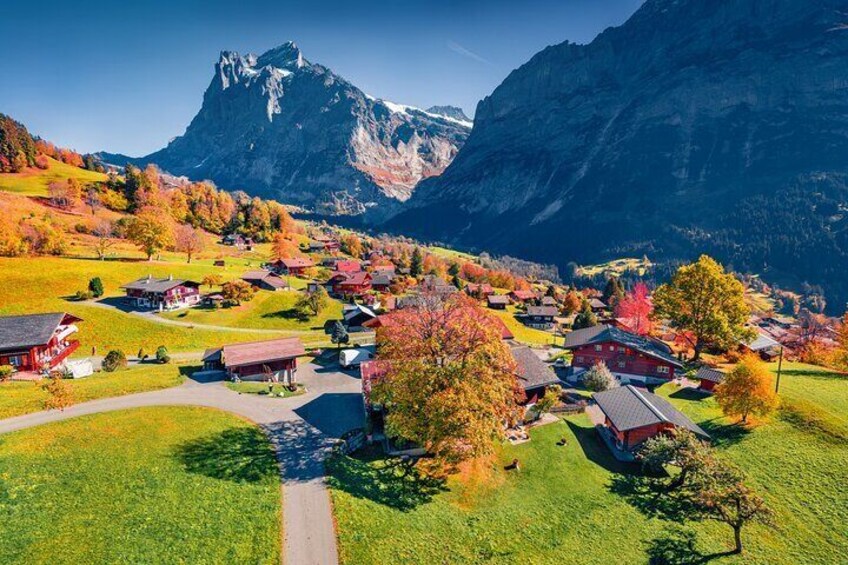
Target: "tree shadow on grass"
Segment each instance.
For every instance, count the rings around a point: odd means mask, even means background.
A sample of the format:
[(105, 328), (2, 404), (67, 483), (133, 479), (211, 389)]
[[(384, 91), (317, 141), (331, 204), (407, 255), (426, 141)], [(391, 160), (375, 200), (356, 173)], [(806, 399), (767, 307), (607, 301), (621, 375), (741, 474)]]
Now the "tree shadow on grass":
[(190, 472), (221, 480), (226, 480), (238, 483), (249, 483), (260, 482), (279, 477), (279, 468), (274, 454), (266, 436), (261, 430), (253, 427), (227, 429), (217, 434), (196, 439), (179, 445), (174, 452), (175, 458)]
[(648, 542), (646, 550), (649, 565), (698, 565), (706, 563), (720, 557), (732, 555), (733, 551), (708, 554), (701, 553), (697, 548), (697, 536), (692, 530), (679, 527), (671, 527), (663, 530), (660, 536)]
[(620, 496), (643, 514), (649, 517), (678, 522), (690, 519), (696, 515), (695, 507), (687, 497), (665, 490), (664, 484), (656, 478), (642, 475), (618, 475), (612, 477), (609, 487), (610, 492)]
[(743, 425), (736, 423), (729, 424), (725, 423), (720, 418), (716, 418), (699, 423), (699, 426), (710, 436), (712, 445), (716, 447), (728, 447), (736, 444), (740, 442), (750, 434), (751, 430)]
[(826, 369), (784, 369), (780, 372), (782, 376), (799, 376), (823, 380), (848, 380), (848, 374), (838, 372)]
[(710, 396), (711, 393), (692, 387), (682, 387), (673, 393), (669, 395), (672, 398), (690, 401), (700, 401)]
[(279, 311), (262, 314), (261, 318), (272, 319), (278, 319), (293, 320), (299, 322), (305, 322), (309, 320), (309, 315), (295, 308), (288, 308), (290, 309), (279, 310)]
[(406, 512), (430, 501), (436, 494), (447, 490), (444, 481), (423, 475), (412, 465), (411, 461), (398, 458), (379, 457), (375, 452), (371, 451), (352, 456), (336, 455), (327, 460), (326, 465), (328, 473), (327, 483), (333, 488), (346, 492), (355, 497), (370, 500), (388, 507)]
[(638, 464), (619, 461), (610, 453), (609, 449), (599, 435), (598, 431), (594, 427), (587, 427), (581, 426), (570, 420), (566, 419), (568, 426), (577, 439), (587, 458), (594, 463), (613, 473), (630, 474), (635, 474), (640, 472), (640, 467)]

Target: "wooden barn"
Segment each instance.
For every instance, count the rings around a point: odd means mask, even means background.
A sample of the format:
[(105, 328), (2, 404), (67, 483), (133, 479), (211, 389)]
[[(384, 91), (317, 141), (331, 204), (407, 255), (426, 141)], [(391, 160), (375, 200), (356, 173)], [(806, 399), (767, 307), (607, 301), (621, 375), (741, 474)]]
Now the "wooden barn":
[(203, 370), (225, 370), (229, 378), (259, 381), (270, 379), (276, 381), (294, 383), (297, 367), (297, 357), (305, 355), (304, 346), (299, 338), (282, 338), (270, 340), (235, 344), (207, 350), (203, 356)]

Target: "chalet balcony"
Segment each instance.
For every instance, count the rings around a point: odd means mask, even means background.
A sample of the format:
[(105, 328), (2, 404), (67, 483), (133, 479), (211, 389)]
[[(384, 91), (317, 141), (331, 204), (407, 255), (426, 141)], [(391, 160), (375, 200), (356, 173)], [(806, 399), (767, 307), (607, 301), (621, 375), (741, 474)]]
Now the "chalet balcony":
[(45, 356), (44, 360), (52, 369), (60, 364), (79, 348), (80, 344), (78, 340), (69, 340), (63, 345), (58, 346), (51, 351), (52, 355)]

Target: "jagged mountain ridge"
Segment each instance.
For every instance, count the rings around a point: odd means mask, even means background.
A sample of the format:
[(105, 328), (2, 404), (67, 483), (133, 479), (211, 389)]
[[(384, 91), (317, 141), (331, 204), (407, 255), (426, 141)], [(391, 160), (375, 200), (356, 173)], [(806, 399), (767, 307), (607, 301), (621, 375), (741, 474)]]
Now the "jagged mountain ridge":
[[(354, 213), (407, 200), (420, 180), (440, 174), (462, 146), (470, 130), (471, 122), (373, 98), (327, 68), (307, 61), (296, 44), (289, 42), (257, 57), (224, 50), (215, 66), (215, 75), (205, 93), (202, 106), (183, 135), (174, 139), (163, 149), (133, 162), (154, 163), (167, 172), (195, 179), (211, 179), (219, 185), (314, 208), (323, 213)], [(121, 157), (106, 154), (103, 159), (120, 165)]]
[(685, 258), (707, 251), (741, 268), (778, 270), (800, 280), (829, 285), (841, 302), (848, 298), (848, 219), (848, 184), (848, 20), (843, 3), (833, 0), (648, 0), (623, 26), (606, 30), (587, 46), (565, 43), (547, 48), (510, 74), (497, 89), (477, 106), (474, 130), (456, 159), (440, 177), (423, 182), (400, 214), (386, 224), (388, 228), (451, 243), (557, 263), (594, 261), (619, 255)]

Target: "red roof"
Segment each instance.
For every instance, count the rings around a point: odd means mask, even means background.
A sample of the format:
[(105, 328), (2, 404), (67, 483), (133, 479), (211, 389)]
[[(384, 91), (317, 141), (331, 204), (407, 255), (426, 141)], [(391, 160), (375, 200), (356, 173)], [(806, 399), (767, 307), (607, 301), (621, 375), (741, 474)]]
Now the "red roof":
[(270, 340), (226, 345), (223, 348), (223, 362), (228, 367), (234, 367), (265, 363), (286, 359), (294, 358), (305, 354), (304, 346), (299, 338), (282, 338)]
[(292, 257), (294, 258), (282, 258), (277, 261), (288, 269), (297, 268), (308, 268), (314, 266), (314, 262), (308, 258)]
[(515, 290), (510, 294), (521, 301), (535, 299), (537, 296), (535, 292), (531, 290)]
[(337, 282), (336, 281), (336, 286), (362, 286), (370, 283), (372, 278), (370, 274), (366, 272), (360, 271), (353, 273), (338, 273), (346, 278)]
[(362, 270), (361, 264), (357, 261), (349, 260), (341, 260), (336, 263), (335, 270), (339, 272), (357, 272)]

